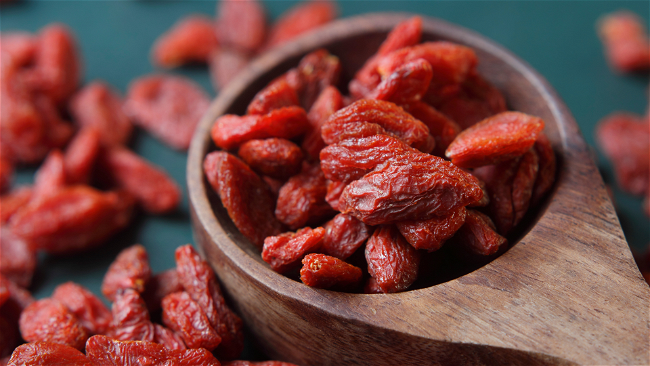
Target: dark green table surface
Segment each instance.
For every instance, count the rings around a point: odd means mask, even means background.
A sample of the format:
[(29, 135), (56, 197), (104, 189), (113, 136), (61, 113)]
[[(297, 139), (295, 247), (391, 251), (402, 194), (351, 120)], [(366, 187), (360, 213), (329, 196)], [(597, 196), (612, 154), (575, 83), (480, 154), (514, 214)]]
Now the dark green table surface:
[[(629, 9), (640, 15), (647, 24), (650, 12), (650, 2), (646, 1), (339, 1), (341, 16), (348, 17), (368, 12), (383, 11), (411, 12), (444, 19), (474, 30), (498, 42), (529, 63), (549, 81), (566, 103), (577, 121), (588, 144), (594, 146), (594, 128), (599, 119), (613, 111), (622, 110), (643, 114), (648, 106), (648, 75), (622, 76), (611, 71), (604, 58), (601, 44), (594, 29), (598, 16), (620, 9)], [(124, 93), (130, 81), (142, 75), (157, 71), (149, 62), (149, 50), (155, 39), (183, 15), (198, 13), (214, 16), (216, 3), (211, 1), (18, 1), (0, 8), (0, 32), (20, 30), (34, 32), (50, 22), (64, 22), (75, 32), (83, 55), (85, 81), (105, 80)], [(37, 298), (49, 296), (57, 285), (66, 281), (78, 282), (98, 294), (102, 278), (109, 264), (120, 250), (135, 243), (141, 243), (148, 249), (153, 270), (157, 272), (174, 266), (174, 248), (192, 241), (186, 192), (178, 213), (159, 217), (146, 216), (138, 217), (128, 230), (120, 234), (104, 247), (75, 257), (42, 257), (31, 289)], [(643, 215), (641, 199), (624, 193), (615, 187), (611, 165), (597, 152), (598, 165), (602, 170), (605, 181), (613, 185), (617, 211), (628, 242), (634, 249), (643, 250), (650, 241), (649, 219)], [(138, 131), (130, 145), (135, 151), (164, 168), (185, 189), (185, 153), (171, 150), (142, 131)], [(210, 84), (207, 68), (196, 67), (171, 70), (195, 80), (213, 96), (217, 94)], [(297, 1), (265, 1), (269, 17), (276, 18)], [(14, 183), (30, 183), (33, 178), (34, 168), (21, 168)], [(250, 342), (243, 356), (252, 359), (264, 359)]]

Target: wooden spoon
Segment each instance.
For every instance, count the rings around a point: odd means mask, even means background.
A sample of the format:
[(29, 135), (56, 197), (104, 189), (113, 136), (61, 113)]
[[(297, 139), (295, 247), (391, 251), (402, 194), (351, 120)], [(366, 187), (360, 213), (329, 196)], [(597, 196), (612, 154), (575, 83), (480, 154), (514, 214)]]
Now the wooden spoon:
[(238, 232), (202, 173), (202, 161), (207, 152), (216, 149), (209, 139), (209, 130), (216, 117), (226, 113), (244, 114), (247, 105), (257, 91), (278, 75), (295, 66), (303, 55), (322, 46), (340, 58), (348, 79), (377, 48), (392, 27), (410, 16), (406, 14), (373, 14), (339, 21), (261, 57), (219, 95), (201, 122), (190, 148), (187, 173), (195, 238), (214, 267), (234, 305), (269, 356), (303, 365), (466, 365), (501, 364), (543, 365), (586, 364), (649, 364), (649, 288), (638, 271), (601, 178), (573, 117), (546, 81), (525, 63), (497, 44), (468, 30), (432, 18), (423, 18), (423, 41), (445, 39), (475, 48), (480, 61), (479, 71), (503, 92), (511, 109), (542, 117), (559, 161), (557, 180), (554, 189), (529, 220), (525, 230), (510, 240), (516, 244), (502, 256), (473, 272), (439, 285), (395, 294), (368, 295), (342, 293), (311, 288), (274, 272), (261, 260), (258, 250)]

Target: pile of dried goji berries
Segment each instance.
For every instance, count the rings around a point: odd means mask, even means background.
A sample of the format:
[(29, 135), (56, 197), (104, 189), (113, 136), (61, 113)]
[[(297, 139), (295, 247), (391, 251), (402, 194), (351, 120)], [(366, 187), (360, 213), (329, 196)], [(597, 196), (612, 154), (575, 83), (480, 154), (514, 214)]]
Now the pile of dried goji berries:
[(210, 134), (219, 150), (209, 153), (204, 159), (204, 172), (239, 231), (262, 251), (262, 257), (275, 271), (299, 278), (307, 285), (355, 292), (380, 293), (404, 291), (433, 268), (449, 269), (449, 265), (436, 266), (450, 258), (473, 263), (493, 258), (507, 248), (506, 237), (552, 186), (555, 175), (555, 156), (549, 141), (543, 133), (544, 123), (540, 118), (507, 110), (503, 95), (477, 72), (478, 57), (471, 48), (445, 41), (420, 43), (422, 28), (419, 16), (395, 26), (378, 50), (355, 75), (348, 87), (351, 95), (345, 96), (338, 90), (341, 67), (338, 57), (320, 49), (305, 56), (297, 66), (274, 80), (251, 100), (245, 116), (225, 115), (216, 119)]
[[(644, 117), (630, 112), (616, 111), (602, 118), (598, 123), (596, 130), (596, 139), (600, 150), (612, 164), (617, 185), (624, 192), (634, 196), (644, 197), (643, 208), (646, 215), (650, 218), (650, 109)], [(613, 70), (621, 74), (629, 74), (635, 72), (647, 72), (650, 68), (650, 40), (643, 22), (640, 17), (629, 11), (621, 10), (602, 17), (597, 24), (598, 32), (603, 43), (606, 58)], [(637, 263), (648, 282), (650, 282), (650, 244), (645, 254), (637, 254)]]
[[(226, 304), (214, 272), (190, 245), (181, 246), (175, 251), (176, 267), (153, 275), (148, 260), (148, 256), (143, 246), (135, 245), (123, 250), (109, 267), (102, 284), (102, 294), (113, 303), (110, 311), (99, 298), (80, 285), (70, 282), (59, 285), (49, 298), (34, 300), (29, 293), (0, 275), (0, 328), (2, 336), (1, 352), (13, 351), (7, 365), (45, 365), (65, 361), (65, 365), (137, 365), (144, 357), (156, 364), (195, 365), (221, 365), (217, 358), (228, 361), (238, 358), (243, 348), (243, 322)], [(224, 365), (258, 365), (247, 361), (231, 361)], [(287, 363), (271, 361), (260, 365), (291, 366)], [(28, 342), (13, 349), (21, 338)]]

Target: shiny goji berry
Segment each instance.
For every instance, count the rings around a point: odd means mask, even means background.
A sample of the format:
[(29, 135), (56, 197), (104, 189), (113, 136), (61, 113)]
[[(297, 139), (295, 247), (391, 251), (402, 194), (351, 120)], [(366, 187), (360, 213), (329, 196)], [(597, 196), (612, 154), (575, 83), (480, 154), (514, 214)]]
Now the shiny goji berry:
[(254, 170), (262, 175), (269, 176), (280, 180), (284, 180), (300, 172), (302, 165), (304, 155), (299, 146), (289, 140), (278, 138), (270, 138), (262, 140), (250, 140), (241, 145), (238, 151), (240, 158), (250, 166)]
[(338, 205), (340, 197), (344, 189), (347, 184), (343, 182), (338, 181), (334, 181), (328, 180), (327, 183), (327, 192), (325, 198), (326, 201), (334, 210), (339, 211), (339, 207)]
[(99, 131), (93, 127), (84, 127), (75, 136), (68, 146), (65, 152), (64, 159), (65, 179), (67, 184), (89, 184), (96, 160), (100, 152), (101, 142), (101, 136)]
[(36, 301), (32, 303), (24, 309), (20, 316), (19, 323), (21, 335), (23, 339), (29, 342), (35, 342), (39, 341), (56, 343), (66, 345), (82, 350), (88, 337), (86, 330), (72, 312), (57, 300), (47, 298)]
[(191, 299), (187, 292), (177, 292), (169, 295), (164, 298), (162, 302), (163, 315), (163, 322), (165, 325), (179, 334), (188, 348), (204, 348), (210, 351), (217, 347), (221, 341), (221, 337), (217, 333), (212, 327), (208, 318), (199, 305)]
[(285, 76), (287, 80), (297, 91), (302, 105), (306, 110), (310, 110), (316, 100), (322, 91), (329, 86), (335, 86), (338, 82), (341, 71), (341, 64), (339, 59), (324, 49), (319, 49), (308, 54), (302, 58), (295, 72), (288, 72)]
[(198, 15), (192, 15), (183, 18), (173, 25), (172, 28), (160, 36), (154, 43), (151, 53), (151, 57), (154, 64), (161, 67), (170, 68), (193, 62), (206, 63), (211, 53), (218, 45), (217, 35), (215, 33), (214, 25), (212, 20), (204, 16)]
[(274, 236), (267, 237), (264, 242), (264, 247), (262, 253), (262, 259), (270, 265), (273, 270), (280, 273), (284, 273), (293, 268), (299, 265), (301, 260), (306, 254), (318, 251), (322, 243), (323, 238), (325, 234), (325, 229), (321, 227), (313, 229), (306, 227), (294, 232), (289, 232)]
[(291, 106), (298, 106), (299, 104), (298, 96), (294, 88), (283, 78), (278, 78), (272, 82), (259, 92), (255, 96), (249, 104), (247, 108), (247, 114), (266, 114), (275, 109)]
[(130, 84), (124, 109), (134, 122), (168, 145), (176, 149), (184, 150), (188, 148), (196, 126), (210, 104), (210, 97), (195, 83), (189, 79), (180, 76), (160, 75), (150, 75), (138, 78)]
[(468, 209), (464, 225), (457, 232), (454, 239), (459, 247), (460, 246), (470, 253), (483, 256), (487, 256), (497, 253), (500, 248), (507, 244), (507, 240), (495, 231), (495, 226), (488, 216), (478, 211), (472, 209)]
[(138, 292), (130, 288), (125, 288), (117, 291), (115, 295), (111, 310), (112, 318), (111, 326), (108, 335), (117, 340), (147, 341), (152, 342), (155, 336), (155, 329), (145, 304)]
[(498, 232), (502, 235), (508, 235), (513, 226), (515, 216), (512, 198), (512, 190), (513, 180), (516, 174), (520, 159), (516, 158), (501, 163), (497, 165), (491, 165), (478, 168), (472, 173), (485, 182), (490, 198), (490, 202), (488, 206), (489, 216), (496, 225)]
[(324, 225), (325, 233), (321, 246), (320, 251), (325, 254), (331, 256), (344, 260), (351, 256), (355, 251), (363, 245), (372, 233), (372, 228), (350, 215), (344, 214), (338, 214)]
[(35, 174), (32, 198), (30, 202), (34, 203), (54, 194), (67, 185), (64, 157), (60, 150), (53, 150), (48, 155), (46, 159)]
[(513, 222), (513, 227), (519, 224), (529, 208), (533, 191), (534, 185), (538, 175), (539, 165), (539, 158), (535, 150), (536, 149), (531, 149), (521, 157), (517, 171), (513, 178), (512, 189), (512, 198), (514, 215)]
[(139, 293), (143, 292), (152, 275), (148, 255), (146, 250), (142, 245), (136, 244), (121, 251), (109, 267), (103, 279), (101, 289), (103, 295), (109, 300), (114, 301), (115, 297), (119, 290), (124, 289), (133, 289)]
[(220, 366), (219, 361), (208, 351), (204, 349), (197, 349), (177, 350), (169, 349), (162, 345), (156, 343), (143, 341), (120, 341), (101, 335), (97, 335), (89, 338), (86, 347), (86, 355), (91, 361), (93, 365), (110, 365), (133, 366), (141, 366), (144, 360), (153, 365), (201, 366)]
[(57, 365), (82, 366), (93, 366), (91, 362), (80, 350), (66, 345), (49, 342), (34, 342), (21, 345), (15, 349), (7, 365), (10, 366), (34, 366)]
[(265, 237), (279, 234), (281, 230), (281, 224), (274, 216), (275, 200), (267, 184), (243, 162), (231, 154), (219, 151), (208, 154), (205, 159), (203, 166), (205, 174), (212, 187), (218, 194), (231, 219), (240, 232), (255, 245), (261, 248)]
[(341, 212), (350, 214), (369, 225), (387, 224), (407, 220), (423, 219), (451, 214), (459, 208), (477, 201), (481, 198), (483, 193), (475, 178), (449, 162), (435, 156), (424, 154), (420, 157), (406, 158), (401, 161), (393, 160), (377, 168), (360, 179), (349, 184), (344, 190), (340, 198), (339, 205)]
[(101, 81), (93, 81), (85, 86), (72, 97), (69, 106), (70, 112), (76, 124), (82, 127), (93, 127), (99, 131), (99, 136), (103, 144), (108, 146), (117, 145), (123, 145), (127, 143), (132, 133), (133, 125), (131, 121), (124, 112), (122, 108), (123, 101), (119, 93), (107, 84)]
[(461, 131), (460, 126), (454, 121), (425, 102), (415, 101), (405, 106), (405, 110), (415, 118), (423, 122), (428, 128), (431, 135), (435, 140), (435, 146), (431, 154), (438, 156), (443, 157), (446, 149)]
[(228, 47), (220, 47), (211, 53), (209, 61), (209, 67), (210, 77), (213, 87), (218, 90), (223, 90), (248, 64), (251, 58), (252, 57), (244, 52)]
[(133, 196), (141, 207), (149, 213), (158, 214), (168, 213), (176, 209), (180, 203), (182, 196), (180, 189), (174, 180), (160, 167), (154, 165), (126, 148), (116, 146), (111, 148), (103, 149), (99, 158), (103, 175), (108, 184), (124, 190)]
[(366, 247), (365, 256), (368, 263), (368, 271), (375, 280), (382, 293), (391, 293), (404, 291), (415, 281), (417, 277), (420, 259), (420, 253), (404, 239), (397, 228), (393, 225), (385, 225), (377, 228), (367, 242)]
[(154, 342), (165, 346), (167, 349), (180, 350), (188, 349), (187, 348), (182, 338), (178, 334), (167, 328), (163, 326), (158, 324), (154, 324)]
[(37, 262), (37, 254), (29, 245), (26, 241), (14, 235), (9, 227), (5, 226), (0, 226), (0, 274), (6, 278), (13, 281), (20, 286), (27, 288), (31, 283)]
[(32, 187), (22, 186), (16, 188), (12, 190), (8, 193), (0, 197), (0, 222), (3, 224), (7, 223), (12, 216), (22, 208), (31, 200), (32, 194)]
[(623, 10), (608, 14), (599, 19), (597, 26), (599, 35), (603, 43), (605, 50), (605, 54), (608, 61), (613, 69), (620, 72), (627, 72), (648, 69), (650, 66), (650, 45), (645, 27), (641, 18), (635, 14), (631, 12)]
[(336, 3), (331, 0), (326, 0), (320, 1), (310, 0), (297, 5), (283, 13), (277, 21), (271, 27), (265, 47), (268, 49), (279, 45), (302, 34), (315, 29), (333, 20), (337, 17), (338, 11)]
[(317, 164), (313, 165), (305, 165), (300, 173), (292, 177), (284, 184), (280, 190), (275, 210), (275, 215), (279, 221), (288, 226), (290, 229), (295, 230), (309, 224), (318, 224), (324, 219), (333, 216), (335, 213), (325, 199), (327, 192), (327, 181), (321, 170), (320, 165)]
[(300, 271), (300, 280), (308, 286), (325, 289), (332, 289), (344, 291), (347, 290), (354, 290), (359, 284), (362, 277), (362, 272), (360, 268), (347, 263), (340, 259), (332, 256), (313, 253), (315, 254), (307, 254), (302, 260), (303, 267)]
[(433, 75), (433, 71), (430, 64), (425, 60), (421, 59), (417, 59), (399, 67), (389, 75), (382, 80), (375, 89), (366, 96), (367, 99), (375, 99), (389, 101), (398, 104), (406, 104), (420, 100), (427, 91)]
[(538, 175), (533, 190), (533, 194), (531, 198), (531, 204), (535, 205), (540, 202), (544, 195), (549, 191), (555, 180), (556, 170), (556, 157), (552, 146), (546, 135), (542, 131), (539, 135), (535, 143), (534, 148), (539, 158), (539, 166)]
[(544, 127), (544, 121), (540, 118), (517, 112), (504, 112), (488, 118), (461, 132), (449, 146), (445, 154), (456, 165), (461, 167), (470, 168), (496, 164), (522, 155), (533, 146), (539, 134)]
[(100, 245), (117, 232), (124, 228), (129, 222), (132, 214), (134, 202), (130, 195), (120, 192), (102, 192), (86, 186), (73, 186), (63, 188), (34, 204), (30, 204), (13, 215), (9, 223), (12, 231), (18, 236), (26, 240), (32, 248), (60, 254), (76, 252)]
[(460, 227), (464, 224), (466, 216), (466, 211), (465, 207), (461, 207), (447, 216), (439, 216), (424, 220), (418, 220), (402, 221), (395, 224), (408, 243), (417, 249), (423, 249), (431, 252), (440, 249), (444, 242), (453, 236)]
[(332, 86), (327, 86), (320, 94), (308, 112), (308, 119), (310, 127), (303, 139), (302, 148), (312, 160), (318, 160), (320, 152), (326, 145), (321, 136), (321, 127), (332, 114), (343, 107), (343, 97), (336, 87)]
[(211, 136), (216, 145), (225, 150), (236, 148), (246, 141), (253, 139), (263, 139), (273, 137), (289, 139), (293, 138), (302, 134), (309, 128), (309, 123), (305, 112), (301, 107), (291, 106), (273, 110), (267, 114), (263, 115), (248, 115), (244, 116), (226, 115), (219, 117), (215, 122), (211, 130)]
[(142, 296), (146, 303), (150, 314), (160, 309), (162, 299), (166, 296), (172, 293), (182, 291), (183, 287), (179, 280), (177, 271), (174, 267), (156, 274), (152, 277), (148, 281)]
[(254, 53), (262, 46), (266, 36), (266, 17), (264, 7), (262, 3), (256, 0), (252, 0), (219, 1), (217, 5), (217, 12), (218, 16), (216, 24), (217, 35), (220, 43), (247, 53)]
[(383, 134), (397, 137), (409, 145), (424, 152), (429, 152), (433, 149), (435, 142), (430, 135), (427, 127), (420, 121), (414, 118), (403, 109), (395, 104), (390, 102), (376, 100), (362, 99), (334, 113), (322, 127), (321, 132), (323, 140), (329, 145), (353, 137), (366, 137), (378, 134)]
[(68, 310), (72, 312), (81, 323), (89, 335), (101, 334), (105, 334), (108, 330), (112, 320), (111, 312), (100, 299), (87, 289), (80, 285), (72, 282), (67, 282), (56, 287), (51, 297), (57, 300), (63, 304)]

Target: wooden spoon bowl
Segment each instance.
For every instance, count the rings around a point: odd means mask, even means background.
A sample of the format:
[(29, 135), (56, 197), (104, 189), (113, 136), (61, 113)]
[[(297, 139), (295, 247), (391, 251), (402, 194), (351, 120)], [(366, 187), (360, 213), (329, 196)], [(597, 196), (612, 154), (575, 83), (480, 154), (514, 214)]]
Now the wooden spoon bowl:
[(649, 364), (649, 318), (650, 292), (635, 264), (600, 176), (576, 124), (566, 107), (546, 81), (525, 63), (497, 44), (468, 30), (432, 18), (423, 18), (423, 41), (448, 40), (472, 47), (479, 57), (479, 71), (504, 93), (510, 109), (539, 116), (547, 122), (545, 131), (552, 143), (559, 161), (556, 184), (544, 203), (529, 215), (522, 229), (510, 241), (515, 244), (500, 257), (477, 270), (441, 284), (396, 294), (364, 295), (314, 289), (276, 273), (260, 259), (259, 251), (239, 233), (204, 177), (201, 163), (207, 153), (216, 149), (208, 134), (216, 117), (226, 113), (243, 114), (254, 94), (273, 79), (297, 64), (301, 57), (317, 48), (326, 48), (342, 61), (345, 82), (374, 53), (391, 28), (410, 15), (404, 14), (373, 14), (339, 21), (262, 56), (219, 95), (197, 129), (188, 158), (188, 184), (195, 239), (216, 271), (232, 303), (269, 356), (303, 365), (366, 365), (597, 364)]

